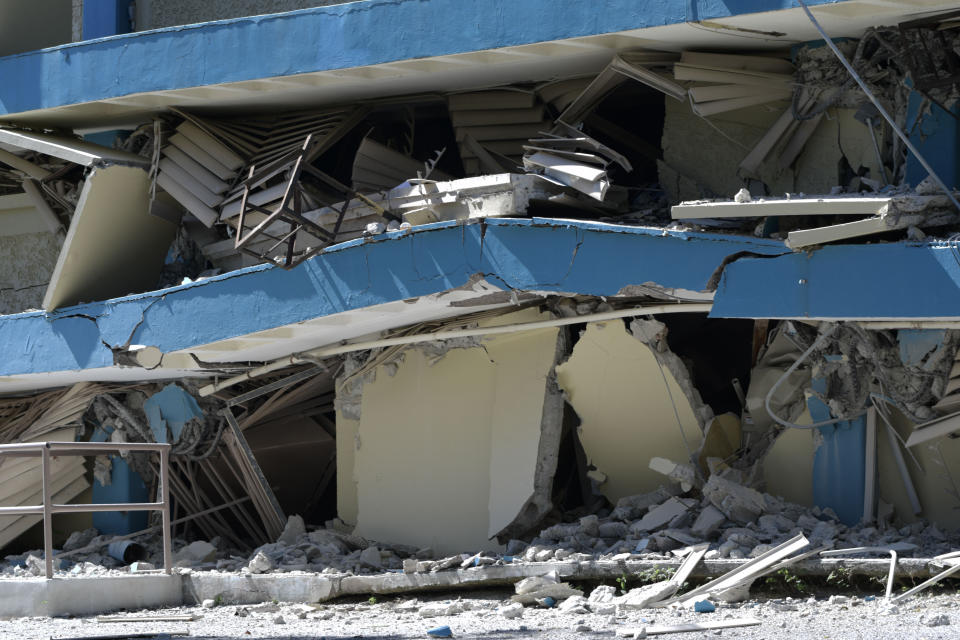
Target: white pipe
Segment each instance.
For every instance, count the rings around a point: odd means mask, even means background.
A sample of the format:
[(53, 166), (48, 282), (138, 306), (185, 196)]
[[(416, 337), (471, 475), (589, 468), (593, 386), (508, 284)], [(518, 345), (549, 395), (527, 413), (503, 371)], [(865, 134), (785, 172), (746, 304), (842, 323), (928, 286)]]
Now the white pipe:
[(883, 412), (877, 411), (885, 425), (887, 435), (890, 441), (890, 446), (911, 505), (912, 511), (915, 515), (919, 515), (922, 511), (922, 507), (903, 455), (898, 437), (892, 425)]
[(508, 325), (425, 333), (353, 343), (344, 343), (322, 347), (290, 355), (220, 382), (202, 387), (199, 391), (200, 396), (204, 397), (234, 385), (289, 366), (310, 362), (316, 359), (356, 351), (458, 338), (521, 332), (591, 322), (598, 322), (634, 316), (670, 313), (707, 313), (712, 309), (712, 303), (700, 303), (678, 304), (646, 306), (549, 320)]

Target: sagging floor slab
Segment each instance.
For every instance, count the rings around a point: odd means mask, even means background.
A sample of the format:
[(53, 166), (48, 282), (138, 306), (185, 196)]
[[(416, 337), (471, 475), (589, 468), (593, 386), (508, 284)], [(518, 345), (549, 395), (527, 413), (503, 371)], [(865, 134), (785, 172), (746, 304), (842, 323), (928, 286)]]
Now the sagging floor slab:
[[(430, 573), (392, 573), (364, 576), (330, 576), (316, 573), (250, 574), (210, 572), (188, 572), (173, 575), (113, 576), (44, 579), (34, 578), (0, 580), (0, 617), (75, 616), (106, 613), (124, 609), (144, 609), (197, 604), (209, 599), (225, 604), (249, 605), (268, 602), (309, 603), (327, 602), (345, 596), (406, 594), (430, 591), (472, 590), (510, 585), (528, 577), (542, 576), (555, 570), (559, 578), (571, 582), (614, 581), (624, 576), (663, 575), (664, 570), (677, 570), (682, 560), (643, 561), (545, 562), (482, 567)], [(853, 575), (885, 578), (889, 569), (889, 558), (863, 559), (827, 558), (801, 561), (790, 566), (790, 572), (799, 576), (826, 577), (841, 567)], [(929, 558), (903, 558), (897, 563), (896, 578), (925, 579), (943, 570)], [(705, 578), (724, 575), (749, 560), (715, 559), (702, 561), (692, 572), (692, 577)]]

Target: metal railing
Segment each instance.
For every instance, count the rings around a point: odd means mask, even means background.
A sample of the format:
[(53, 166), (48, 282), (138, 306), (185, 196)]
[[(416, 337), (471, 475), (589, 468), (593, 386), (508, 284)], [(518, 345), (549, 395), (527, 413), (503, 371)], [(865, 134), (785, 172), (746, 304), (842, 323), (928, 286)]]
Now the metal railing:
[[(43, 527), (45, 573), (47, 578), (53, 578), (52, 515), (56, 513), (74, 513), (116, 511), (161, 511), (162, 517), (164, 572), (170, 575), (172, 564), (168, 464), (171, 444), (161, 443), (64, 442), (31, 442), (0, 445), (0, 456), (23, 457), (40, 457), (43, 505), (0, 506), (0, 516), (11, 515), (43, 515)], [(160, 453), (160, 502), (144, 503), (82, 504), (52, 504), (52, 482), (50, 474), (50, 458), (59, 456), (96, 455), (126, 451), (151, 451)]]

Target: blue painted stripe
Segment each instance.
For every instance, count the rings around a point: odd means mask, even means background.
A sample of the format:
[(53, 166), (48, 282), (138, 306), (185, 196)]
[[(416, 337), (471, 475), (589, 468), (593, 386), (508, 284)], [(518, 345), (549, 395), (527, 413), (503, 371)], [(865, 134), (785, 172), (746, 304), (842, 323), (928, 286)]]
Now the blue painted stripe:
[(744, 250), (773, 255), (786, 251), (780, 242), (744, 237), (687, 233), (573, 221), (489, 219), (483, 224), (440, 223), (348, 243), (315, 257), (290, 272), (261, 265), (180, 287), (58, 310), (51, 314), (36, 312), (0, 317), (0, 376), (112, 366), (114, 357), (110, 348), (133, 344), (153, 345), (166, 352), (209, 343), (314, 318), (440, 292), (465, 285), (479, 273), (493, 284), (515, 289), (615, 296), (627, 286), (649, 283), (693, 291), (703, 291), (715, 269), (728, 255)]
[[(141, 93), (364, 66), (403, 60), (462, 53), (681, 23), (797, 7), (793, 0), (535, 0), (369, 0), (333, 6), (120, 35), (0, 58), (0, 114), (10, 114)], [(809, 4), (828, 3), (832, 0), (811, 0)]]
[(814, 251), (786, 255), (774, 258), (742, 258), (726, 266), (716, 295), (711, 316), (736, 318), (960, 318), (960, 248), (944, 242), (925, 243), (884, 243), (864, 245), (829, 245)]

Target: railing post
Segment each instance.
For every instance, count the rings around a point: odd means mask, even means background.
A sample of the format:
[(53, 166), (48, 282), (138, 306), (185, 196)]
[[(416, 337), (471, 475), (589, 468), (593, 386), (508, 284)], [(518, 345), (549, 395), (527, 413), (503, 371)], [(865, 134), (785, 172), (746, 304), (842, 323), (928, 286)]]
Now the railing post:
[(45, 443), (41, 450), (41, 466), (42, 486), (43, 508), (43, 534), (44, 542), (45, 574), (47, 579), (53, 578), (53, 559), (52, 516), (51, 506), (52, 502), (52, 490), (49, 465), (50, 457), (50, 451)]
[(164, 572), (169, 575), (172, 569), (171, 527), (170, 516), (169, 475), (169, 447), (163, 447), (160, 451), (160, 479), (162, 508), (161, 512), (162, 516), (162, 533), (164, 564)]

